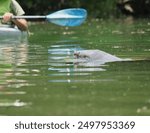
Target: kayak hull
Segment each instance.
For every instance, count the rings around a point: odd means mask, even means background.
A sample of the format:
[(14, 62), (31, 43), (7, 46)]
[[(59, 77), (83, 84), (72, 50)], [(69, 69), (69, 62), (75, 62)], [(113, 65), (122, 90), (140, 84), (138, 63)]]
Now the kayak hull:
[(0, 26), (0, 44), (11, 43), (18, 43), (27, 42), (27, 32), (23, 32), (21, 31), (16, 27), (7, 26), (3, 25), (4, 26)]

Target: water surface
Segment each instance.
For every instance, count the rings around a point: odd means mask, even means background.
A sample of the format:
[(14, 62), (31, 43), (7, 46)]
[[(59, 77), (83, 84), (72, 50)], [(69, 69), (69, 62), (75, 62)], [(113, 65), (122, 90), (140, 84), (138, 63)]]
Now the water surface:
[[(137, 20), (133, 22), (127, 23), (122, 20), (91, 20), (79, 27), (72, 28), (55, 26), (56, 25), (43, 23), (37, 24), (33, 24), (29, 27), (32, 34), (29, 38), (28, 43), (17, 44), (13, 42), (9, 44), (2, 44), (0, 48), (0, 115), (150, 115), (150, 59), (150, 45), (149, 47), (150, 39), (149, 40), (150, 32), (150, 24), (148, 20)], [(105, 63), (98, 66), (85, 66), (72, 62), (74, 51), (83, 50), (89, 50), (92, 49), (98, 49), (123, 59), (131, 59), (131, 60), (115, 62)]]

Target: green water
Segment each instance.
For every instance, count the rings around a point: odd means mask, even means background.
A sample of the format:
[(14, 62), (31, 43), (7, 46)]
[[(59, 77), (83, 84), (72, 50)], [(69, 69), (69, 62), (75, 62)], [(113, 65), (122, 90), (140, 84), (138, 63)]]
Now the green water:
[[(91, 20), (78, 27), (69, 28), (56, 26), (52, 24), (42, 23), (32, 24), (30, 27), (31, 35), (28, 44), (13, 44), (13, 42), (9, 45), (4, 45), (1, 47), (0, 58), (0, 115), (150, 115), (150, 45), (150, 24), (149, 20), (139, 20), (127, 22), (120, 20)], [(129, 59), (131, 60), (116, 62), (106, 63), (99, 66), (81, 66), (72, 62), (66, 63), (69, 58), (73, 58), (73, 50), (83, 49), (87, 50), (94, 49), (98, 49), (124, 59)]]

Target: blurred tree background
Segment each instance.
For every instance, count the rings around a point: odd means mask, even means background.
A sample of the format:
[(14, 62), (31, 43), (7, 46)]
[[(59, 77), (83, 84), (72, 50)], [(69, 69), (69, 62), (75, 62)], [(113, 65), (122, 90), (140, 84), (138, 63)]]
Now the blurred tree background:
[(88, 15), (93, 17), (96, 18), (116, 17), (120, 16), (122, 14), (131, 15), (137, 17), (142, 16), (146, 17), (150, 15), (150, 0), (17, 0), (21, 5), (24, 9), (27, 15), (42, 15), (46, 14), (62, 9), (67, 8), (71, 8), (75, 7), (76, 8), (80, 8), (78, 7), (84, 8), (88, 11)]

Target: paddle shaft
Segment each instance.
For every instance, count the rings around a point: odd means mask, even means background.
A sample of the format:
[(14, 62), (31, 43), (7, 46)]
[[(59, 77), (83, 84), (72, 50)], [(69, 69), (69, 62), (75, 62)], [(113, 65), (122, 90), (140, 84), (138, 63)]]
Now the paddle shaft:
[[(13, 16), (12, 19), (46, 19), (48, 17), (44, 16)], [(1, 17), (0, 15), (0, 19), (3, 19), (2, 15)]]
[[(64, 19), (80, 19), (84, 18), (81, 16), (68, 16), (70, 17), (66, 16), (57, 16), (59, 17), (55, 16), (57, 17), (52, 16), (54, 17), (46, 16), (12, 16), (12, 19), (61, 19), (59, 20)], [(1, 17), (0, 15), (0, 19), (3, 19), (2, 15)]]

